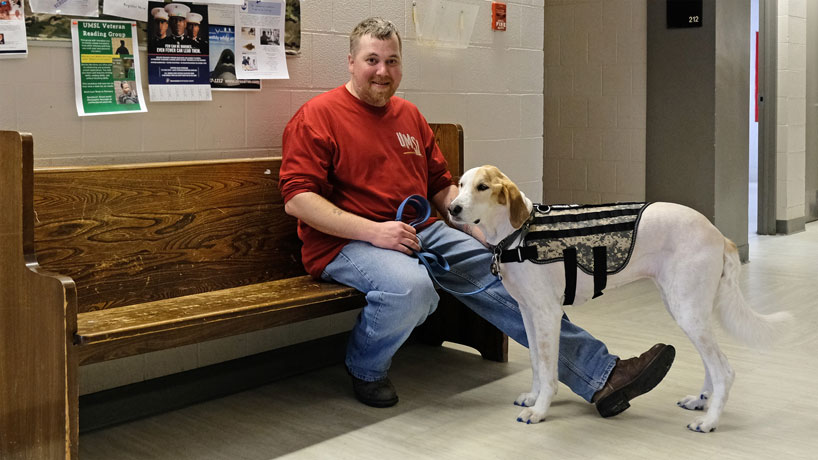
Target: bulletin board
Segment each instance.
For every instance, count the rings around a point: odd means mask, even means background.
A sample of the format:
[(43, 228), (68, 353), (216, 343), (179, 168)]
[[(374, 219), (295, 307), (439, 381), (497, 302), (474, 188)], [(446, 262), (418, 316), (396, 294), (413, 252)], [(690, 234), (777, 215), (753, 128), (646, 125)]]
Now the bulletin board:
[[(28, 2), (25, 3), (25, 11), (26, 32), (29, 40), (46, 41), (71, 41), (71, 19), (77, 17), (57, 15), (32, 13)], [(285, 33), (285, 47), (287, 54), (298, 54), (300, 50), (301, 33), (300, 22), (300, 0), (286, 0)], [(142, 46), (146, 46), (147, 40), (147, 22), (137, 21), (138, 42)], [(122, 18), (100, 14), (100, 19), (118, 20)], [(99, 0), (99, 10), (103, 10), (103, 0)]]

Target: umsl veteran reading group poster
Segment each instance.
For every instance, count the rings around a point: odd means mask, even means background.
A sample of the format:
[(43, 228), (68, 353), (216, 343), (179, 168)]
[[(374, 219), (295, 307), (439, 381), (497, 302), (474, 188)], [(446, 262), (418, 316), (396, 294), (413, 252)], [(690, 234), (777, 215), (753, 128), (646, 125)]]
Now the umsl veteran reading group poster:
[(142, 89), (136, 37), (136, 22), (83, 20), (74, 20), (71, 25), (74, 68), (75, 92), (77, 111), (80, 116), (146, 111)]

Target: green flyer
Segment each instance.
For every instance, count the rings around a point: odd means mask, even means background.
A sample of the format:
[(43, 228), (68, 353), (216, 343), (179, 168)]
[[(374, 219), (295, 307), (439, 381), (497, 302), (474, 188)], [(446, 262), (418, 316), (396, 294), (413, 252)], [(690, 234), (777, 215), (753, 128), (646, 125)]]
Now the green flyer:
[(115, 114), (146, 111), (141, 82), (140, 64), (136, 31), (137, 26), (135, 21), (115, 21), (81, 20), (74, 19), (71, 24), (76, 104), (79, 116)]

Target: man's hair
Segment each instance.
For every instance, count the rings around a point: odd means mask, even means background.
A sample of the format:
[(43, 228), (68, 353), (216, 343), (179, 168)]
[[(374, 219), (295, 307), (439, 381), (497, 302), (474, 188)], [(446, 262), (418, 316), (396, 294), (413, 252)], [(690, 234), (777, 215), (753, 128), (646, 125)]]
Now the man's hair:
[(400, 35), (395, 24), (388, 20), (378, 17), (371, 17), (362, 21), (355, 27), (350, 35), (350, 54), (355, 55), (361, 37), (368, 35), (380, 40), (388, 40), (393, 34), (397, 37), (399, 45), (399, 51), (402, 51), (402, 43)]

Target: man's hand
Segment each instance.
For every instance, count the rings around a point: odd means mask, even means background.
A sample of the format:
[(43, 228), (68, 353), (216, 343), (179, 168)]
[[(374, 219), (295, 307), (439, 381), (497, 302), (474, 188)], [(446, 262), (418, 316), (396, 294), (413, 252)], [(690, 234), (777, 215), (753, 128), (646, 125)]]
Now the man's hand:
[(368, 240), (372, 245), (382, 248), (396, 250), (408, 255), (412, 255), (412, 250), (416, 251), (420, 251), (420, 247), (415, 228), (403, 222), (397, 221), (377, 222), (374, 235)]

